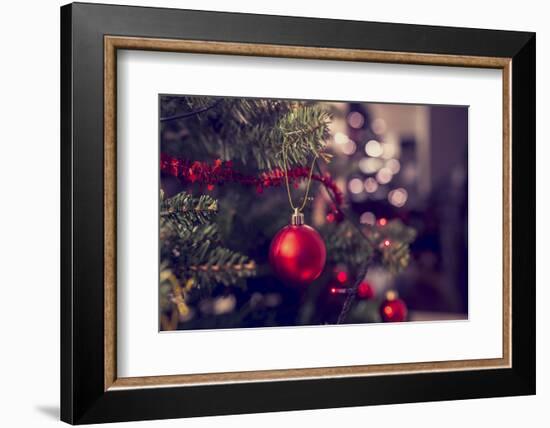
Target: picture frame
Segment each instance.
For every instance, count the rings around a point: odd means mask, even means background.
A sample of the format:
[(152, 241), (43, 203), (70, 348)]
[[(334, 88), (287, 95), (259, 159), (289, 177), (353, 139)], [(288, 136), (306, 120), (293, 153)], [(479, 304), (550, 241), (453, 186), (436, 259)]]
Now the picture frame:
[[(535, 33), (349, 21), (75, 3), (61, 7), (61, 420), (77, 424), (370, 405), (535, 394)], [(355, 366), (323, 367), (122, 378), (117, 375), (117, 229), (117, 170), (116, 166), (117, 102), (117, 55), (118, 50), (132, 50), (360, 62), (502, 69), (503, 217), (502, 358)]]

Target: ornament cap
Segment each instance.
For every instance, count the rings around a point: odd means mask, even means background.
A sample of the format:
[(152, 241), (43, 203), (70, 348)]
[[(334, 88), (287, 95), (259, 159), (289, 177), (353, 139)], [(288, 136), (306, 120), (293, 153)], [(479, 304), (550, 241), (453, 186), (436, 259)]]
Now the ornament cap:
[(294, 226), (303, 225), (304, 223), (304, 215), (300, 212), (298, 208), (295, 208), (291, 218), (291, 224)]

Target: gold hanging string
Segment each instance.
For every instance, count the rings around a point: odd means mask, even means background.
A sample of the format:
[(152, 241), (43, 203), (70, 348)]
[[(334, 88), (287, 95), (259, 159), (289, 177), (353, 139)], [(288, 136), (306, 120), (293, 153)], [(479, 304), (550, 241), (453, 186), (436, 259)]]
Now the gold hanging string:
[(287, 142), (283, 141), (282, 153), (283, 161), (283, 166), (288, 199), (291, 207), (294, 212), (301, 212), (305, 207), (307, 203), (309, 191), (311, 186), (313, 171), (318, 156), (316, 153), (313, 159), (310, 169), (306, 185), (306, 189), (302, 204), (299, 208), (294, 205), (292, 198), (289, 181), (288, 172)]

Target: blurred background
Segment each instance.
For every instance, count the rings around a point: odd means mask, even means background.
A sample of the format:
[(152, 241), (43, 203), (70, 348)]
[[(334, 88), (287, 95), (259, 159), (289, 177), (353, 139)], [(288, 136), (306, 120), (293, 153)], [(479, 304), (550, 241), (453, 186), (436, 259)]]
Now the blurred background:
[(359, 103), (334, 104), (336, 112), (332, 125), (334, 151), (337, 155), (332, 168), (362, 224), (371, 224), (382, 219), (398, 218), (416, 230), (417, 236), (411, 244), (412, 255), (408, 269), (395, 277), (380, 269), (370, 269), (366, 279), (379, 292), (392, 288), (406, 301), (413, 320), (422, 320), (466, 317), (468, 305), (467, 217), (468, 209), (467, 186), (468, 108), (459, 106), (436, 106)]
[[(396, 273), (377, 263), (371, 264), (350, 310), (346, 323), (361, 323), (391, 321), (386, 316), (388, 302), (397, 298), (403, 306), (400, 321), (467, 320), (468, 303), (467, 215), (468, 211), (468, 108), (463, 106), (435, 106), (374, 103), (307, 102), (331, 113), (325, 150), (334, 156), (328, 164), (318, 161), (342, 194), (348, 217), (367, 232), (392, 224), (402, 224), (415, 232), (406, 269)], [(239, 183), (208, 184), (173, 176), (161, 167), (161, 189), (168, 198), (184, 191), (194, 195), (208, 194), (219, 202), (219, 211), (216, 222), (225, 246), (245, 255), (255, 262), (255, 274), (209, 285), (207, 291), (189, 291), (184, 298), (186, 309), (175, 317), (172, 285), (164, 287), (161, 279), (161, 329), (233, 328), (333, 324), (337, 321), (349, 289), (362, 271), (343, 256), (331, 254), (331, 242), (343, 234), (353, 240), (358, 231), (346, 227), (322, 185), (313, 183), (305, 221), (319, 230), (327, 245), (329, 253), (326, 267), (320, 278), (306, 288), (289, 287), (278, 280), (270, 269), (267, 257), (271, 240), (278, 230), (288, 224), (291, 211), (284, 185), (259, 189)], [(218, 149), (205, 135), (213, 132), (218, 136), (224, 132), (226, 122), (234, 119), (223, 111), (232, 107), (214, 102), (215, 107), (198, 117), (161, 122), (160, 143), (161, 156), (170, 156), (183, 162), (231, 162), (231, 168), (247, 174), (257, 173), (257, 166), (231, 158), (223, 147)], [(167, 117), (190, 108), (186, 97), (160, 96), (161, 117)], [(305, 179), (292, 186), (296, 197), (305, 191)], [(280, 104), (292, 101), (270, 100)], [(175, 275), (180, 282), (190, 281)], [(231, 137), (226, 135), (223, 144)]]

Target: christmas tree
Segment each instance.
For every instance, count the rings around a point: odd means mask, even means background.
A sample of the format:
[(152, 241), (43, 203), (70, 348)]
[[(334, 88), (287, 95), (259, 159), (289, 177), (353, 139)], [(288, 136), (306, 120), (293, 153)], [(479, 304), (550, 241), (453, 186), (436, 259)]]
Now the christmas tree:
[[(223, 98), (196, 96), (160, 96), (161, 170), (160, 211), (160, 315), (162, 330), (326, 324), (402, 320), (406, 317), (406, 310), (399, 299), (373, 295), (373, 291), (365, 281), (368, 269), (375, 266), (395, 275), (406, 267), (409, 260), (409, 245), (416, 233), (398, 220), (379, 219), (374, 222), (362, 222), (349, 208), (344, 184), (337, 182), (357, 166), (336, 157), (334, 122), (341, 112), (336, 103), (267, 99)], [(289, 224), (293, 203), (298, 212), (303, 212), (306, 222), (318, 231), (326, 249), (326, 262), (319, 277), (305, 285), (291, 284), (275, 272), (273, 260), (269, 260), (270, 244), (279, 230)]]

